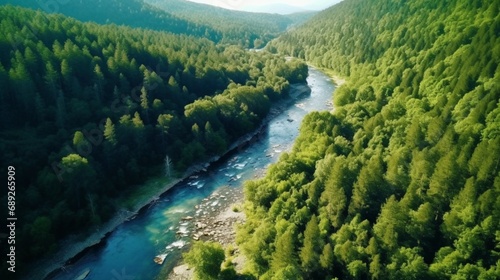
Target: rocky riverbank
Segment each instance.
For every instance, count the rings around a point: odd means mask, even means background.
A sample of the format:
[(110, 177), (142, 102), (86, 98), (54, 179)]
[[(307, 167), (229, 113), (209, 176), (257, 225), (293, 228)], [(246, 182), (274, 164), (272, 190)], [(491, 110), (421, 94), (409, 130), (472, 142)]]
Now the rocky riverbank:
[[(235, 249), (232, 258), (236, 270), (241, 272), (245, 261), (245, 256), (241, 255), (235, 241), (235, 227), (239, 224), (244, 224), (245, 218), (242, 205), (244, 201), (243, 188), (229, 188), (223, 188), (204, 199), (202, 203), (196, 207), (195, 215), (184, 217), (185, 225), (191, 224), (191, 229), (187, 232), (178, 232), (179, 235), (188, 235), (195, 241), (211, 241), (220, 243), (225, 249), (229, 246)], [(295, 84), (292, 88), (288, 102), (272, 107), (270, 114), (262, 126), (259, 131), (272, 119), (284, 111), (286, 107), (292, 105), (298, 100), (310, 94), (312, 90), (305, 84)], [(167, 277), (168, 280), (184, 280), (193, 278), (193, 271), (180, 259), (178, 263), (173, 269)], [(264, 169), (257, 177), (264, 176)]]
[[(233, 262), (238, 272), (242, 269), (244, 262), (244, 257), (240, 255), (235, 242), (235, 227), (240, 224), (243, 224), (245, 220), (245, 215), (242, 211), (241, 203), (243, 202), (243, 195), (239, 193), (240, 197), (237, 202), (229, 205), (221, 210), (216, 216), (211, 215), (205, 211), (200, 211), (200, 215), (196, 215), (193, 219), (195, 229), (191, 235), (193, 240), (211, 241), (218, 242), (225, 248), (231, 245), (234, 249)], [(193, 270), (186, 265), (179, 261), (179, 263), (168, 276), (167, 280), (179, 280), (192, 279), (193, 275)], [(213, 199), (221, 198), (223, 199), (226, 195), (214, 194), (208, 199), (201, 205), (200, 205), (198, 210), (203, 209), (210, 209)]]
[[(231, 146), (225, 154), (212, 158), (205, 163), (196, 165), (188, 169), (183, 176), (170, 182), (163, 187), (158, 189), (155, 195), (143, 199), (137, 202), (131, 210), (122, 209), (115, 214), (113, 218), (98, 228), (87, 237), (82, 240), (80, 236), (71, 236), (66, 239), (59, 242), (61, 249), (50, 258), (44, 259), (29, 267), (30, 272), (24, 277), (27, 279), (41, 279), (50, 278), (51, 275), (77, 259), (89, 248), (97, 245), (121, 224), (133, 217), (163, 194), (179, 183), (198, 171), (205, 169), (225, 155), (246, 144), (259, 135), (269, 122), (297, 100), (310, 94), (311, 90), (306, 84), (292, 84), (289, 94), (291, 96), (279, 103), (274, 104), (270, 112), (261, 124), (257, 130), (242, 137)], [(222, 233), (217, 233), (214, 229), (207, 232), (203, 231), (198, 238), (204, 240), (210, 237), (231, 240)], [(221, 232), (233, 232), (232, 227), (228, 230), (221, 230), (224, 225), (218, 224)], [(207, 230), (212, 228), (207, 226)]]
[[(240, 204), (243, 201), (242, 188), (233, 189), (233, 192), (226, 191), (224, 194), (214, 193), (208, 198), (204, 199), (204, 202), (197, 207), (196, 215), (193, 217), (194, 229), (192, 236), (192, 240), (213, 241), (218, 242), (225, 246), (234, 243), (235, 239), (234, 225), (243, 223), (245, 217)], [(215, 216), (213, 215), (218, 203), (222, 203), (225, 207), (220, 207), (217, 209), (224, 209)], [(232, 204), (226, 204), (230, 201), (236, 201)]]

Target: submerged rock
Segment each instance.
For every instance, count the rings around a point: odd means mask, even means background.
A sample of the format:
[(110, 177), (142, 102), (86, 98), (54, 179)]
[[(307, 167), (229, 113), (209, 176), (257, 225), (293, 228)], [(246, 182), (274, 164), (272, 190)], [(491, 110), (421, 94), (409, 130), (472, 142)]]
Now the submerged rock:
[(165, 259), (168, 254), (164, 253), (166, 254), (162, 254), (155, 256), (154, 261), (156, 263), (160, 265), (162, 265)]

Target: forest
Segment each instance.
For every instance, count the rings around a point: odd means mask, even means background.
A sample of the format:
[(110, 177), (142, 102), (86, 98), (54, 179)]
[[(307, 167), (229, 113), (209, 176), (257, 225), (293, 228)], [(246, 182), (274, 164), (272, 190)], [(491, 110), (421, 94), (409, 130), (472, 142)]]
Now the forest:
[[(312, 113), (307, 116), (292, 150), (270, 167), (265, 178), (245, 183), (245, 203), (246, 223), (237, 229), (237, 244), (248, 260), (242, 274), (255, 279), (500, 279), (500, 1), (460, 0), (439, 1), (429, 0), (346, 0), (322, 12), (300, 27), (282, 35), (267, 46), (270, 51), (297, 57), (346, 78), (347, 83), (334, 91), (334, 112)], [(236, 279), (236, 273), (217, 244), (196, 244), (185, 257), (187, 262), (196, 266), (198, 279)], [(209, 255), (224, 268), (211, 273), (209, 264), (199, 260)]]
[(170, 0), (166, 1), (152, 0), (88, 0), (84, 1), (70, 0), (44, 0), (32, 1), (0, 0), (0, 4), (20, 5), (25, 7), (50, 13), (60, 13), (84, 22), (91, 21), (100, 24), (110, 24), (123, 25), (131, 27), (148, 29), (192, 36), (200, 38), (206, 38), (216, 43), (238, 45), (247, 48), (262, 48), (271, 40), (290, 27), (303, 22), (313, 15), (313, 12), (288, 15), (254, 13), (231, 11), (216, 7), (196, 3), (184, 0)]
[[(17, 252), (19, 270), (37, 258), (46, 257), (58, 249), (58, 242), (70, 234), (83, 234), (94, 229), (112, 217), (123, 206), (117, 203), (118, 199), (150, 177), (161, 175), (166, 156), (170, 159), (177, 174), (181, 174), (189, 167), (225, 152), (233, 141), (254, 130), (268, 113), (272, 104), (286, 98), (291, 83), (303, 83), (307, 75), (307, 64), (297, 60), (285, 60), (283, 56), (262, 52), (249, 52), (238, 46), (217, 45), (208, 39), (121, 26), (86, 23), (58, 14), (51, 14), (8, 5), (0, 7), (0, 130), (0, 161), (3, 166), (14, 166), (16, 170), (17, 200), (18, 207), (16, 213), (22, 222), (17, 229), (17, 241), (24, 249)], [(2, 193), (2, 200), (7, 201), (6, 193)]]
[[(272, 39), (277, 37), (283, 32), (290, 28), (297, 26), (311, 18), (316, 12), (304, 12), (285, 15), (262, 13), (252, 13), (233, 10), (228, 10), (208, 5), (191, 2), (184, 0), (171, 0), (167, 1), (159, 0), (144, 0), (145, 2), (192, 22), (202, 25), (206, 25), (218, 31), (223, 35), (219, 43), (225, 44), (229, 43), (238, 44), (251, 48), (262, 48)], [(233, 5), (238, 5), (238, 2), (234, 2)]]
[[(18, 229), (15, 236), (24, 249), (17, 251), (18, 270), (61, 249), (59, 241), (72, 234), (86, 234), (110, 219), (121, 207), (119, 200), (149, 177), (162, 173), (165, 159), (170, 159), (176, 174), (221, 153), (235, 140), (256, 128), (268, 114), (272, 105), (286, 98), (290, 84), (306, 81), (308, 63), (345, 78), (347, 82), (334, 91), (334, 111), (310, 114), (305, 118), (294, 147), (269, 168), (265, 177), (244, 184), (246, 222), (237, 228), (236, 243), (247, 260), (243, 271), (237, 273), (227, 252), (218, 243), (195, 243), (184, 260), (196, 268), (195, 277), (205, 279), (500, 279), (500, 2), (488, 0), (345, 0), (313, 17), (302, 25), (283, 32), (302, 18), (240, 14), (242, 22), (255, 21), (255, 25), (220, 23), (234, 15), (223, 13), (213, 18), (201, 16), (197, 7), (189, 15), (151, 0), (103, 1), (91, 0), (45, 6), (28, 1), (21, 3), (39, 11), (5, 5), (0, 7), (0, 163), (16, 167)], [(269, 41), (265, 52), (247, 52), (245, 48), (262, 47)], [(83, 9), (86, 4), (96, 9)]]

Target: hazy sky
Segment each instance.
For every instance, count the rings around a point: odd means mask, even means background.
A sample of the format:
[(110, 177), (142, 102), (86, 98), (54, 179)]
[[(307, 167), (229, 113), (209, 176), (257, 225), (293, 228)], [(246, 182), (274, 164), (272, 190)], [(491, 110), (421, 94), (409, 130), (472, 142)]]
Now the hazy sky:
[(287, 0), (289, 1), (281, 0), (188, 0), (190, 1), (218, 6), (225, 8), (237, 10), (247, 10), (252, 7), (264, 5), (275, 4), (285, 4), (300, 7), (306, 10), (319, 10), (324, 9), (337, 3), (343, 0)]

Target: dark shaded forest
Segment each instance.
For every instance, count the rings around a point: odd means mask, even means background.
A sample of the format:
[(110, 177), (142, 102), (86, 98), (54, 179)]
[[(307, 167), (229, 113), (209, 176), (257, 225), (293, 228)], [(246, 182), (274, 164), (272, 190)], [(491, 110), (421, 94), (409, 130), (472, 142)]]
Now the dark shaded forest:
[(272, 103), (287, 97), (290, 83), (304, 82), (307, 75), (307, 65), (297, 60), (286, 61), (283, 57), (264, 52), (248, 52), (239, 47), (215, 45), (211, 40), (147, 30), (80, 22), (64, 16), (10, 6), (0, 6), (0, 120), (0, 163), (15, 166), (17, 173), (17, 214), (22, 223), (17, 229), (17, 239), (24, 249), (17, 252), (18, 266), (58, 250), (58, 241), (71, 233), (85, 233), (112, 217), (120, 207), (115, 200), (151, 176), (161, 174), (165, 157), (169, 157), (176, 171), (181, 173), (188, 167), (225, 152), (230, 144), (239, 137), (254, 130), (268, 113)]
[(334, 91), (334, 112), (310, 114), (306, 117), (293, 149), (269, 169), (265, 178), (245, 184), (247, 222), (237, 230), (239, 247), (248, 259), (244, 273), (261, 279), (500, 279), (500, 65), (500, 1), (460, 0), (441, 1), (421, 0), (410, 1), (380, 0), (374, 1), (346, 0), (314, 17), (311, 21), (271, 42), (269, 50), (299, 57), (315, 65), (330, 69), (347, 79), (347, 83)]

